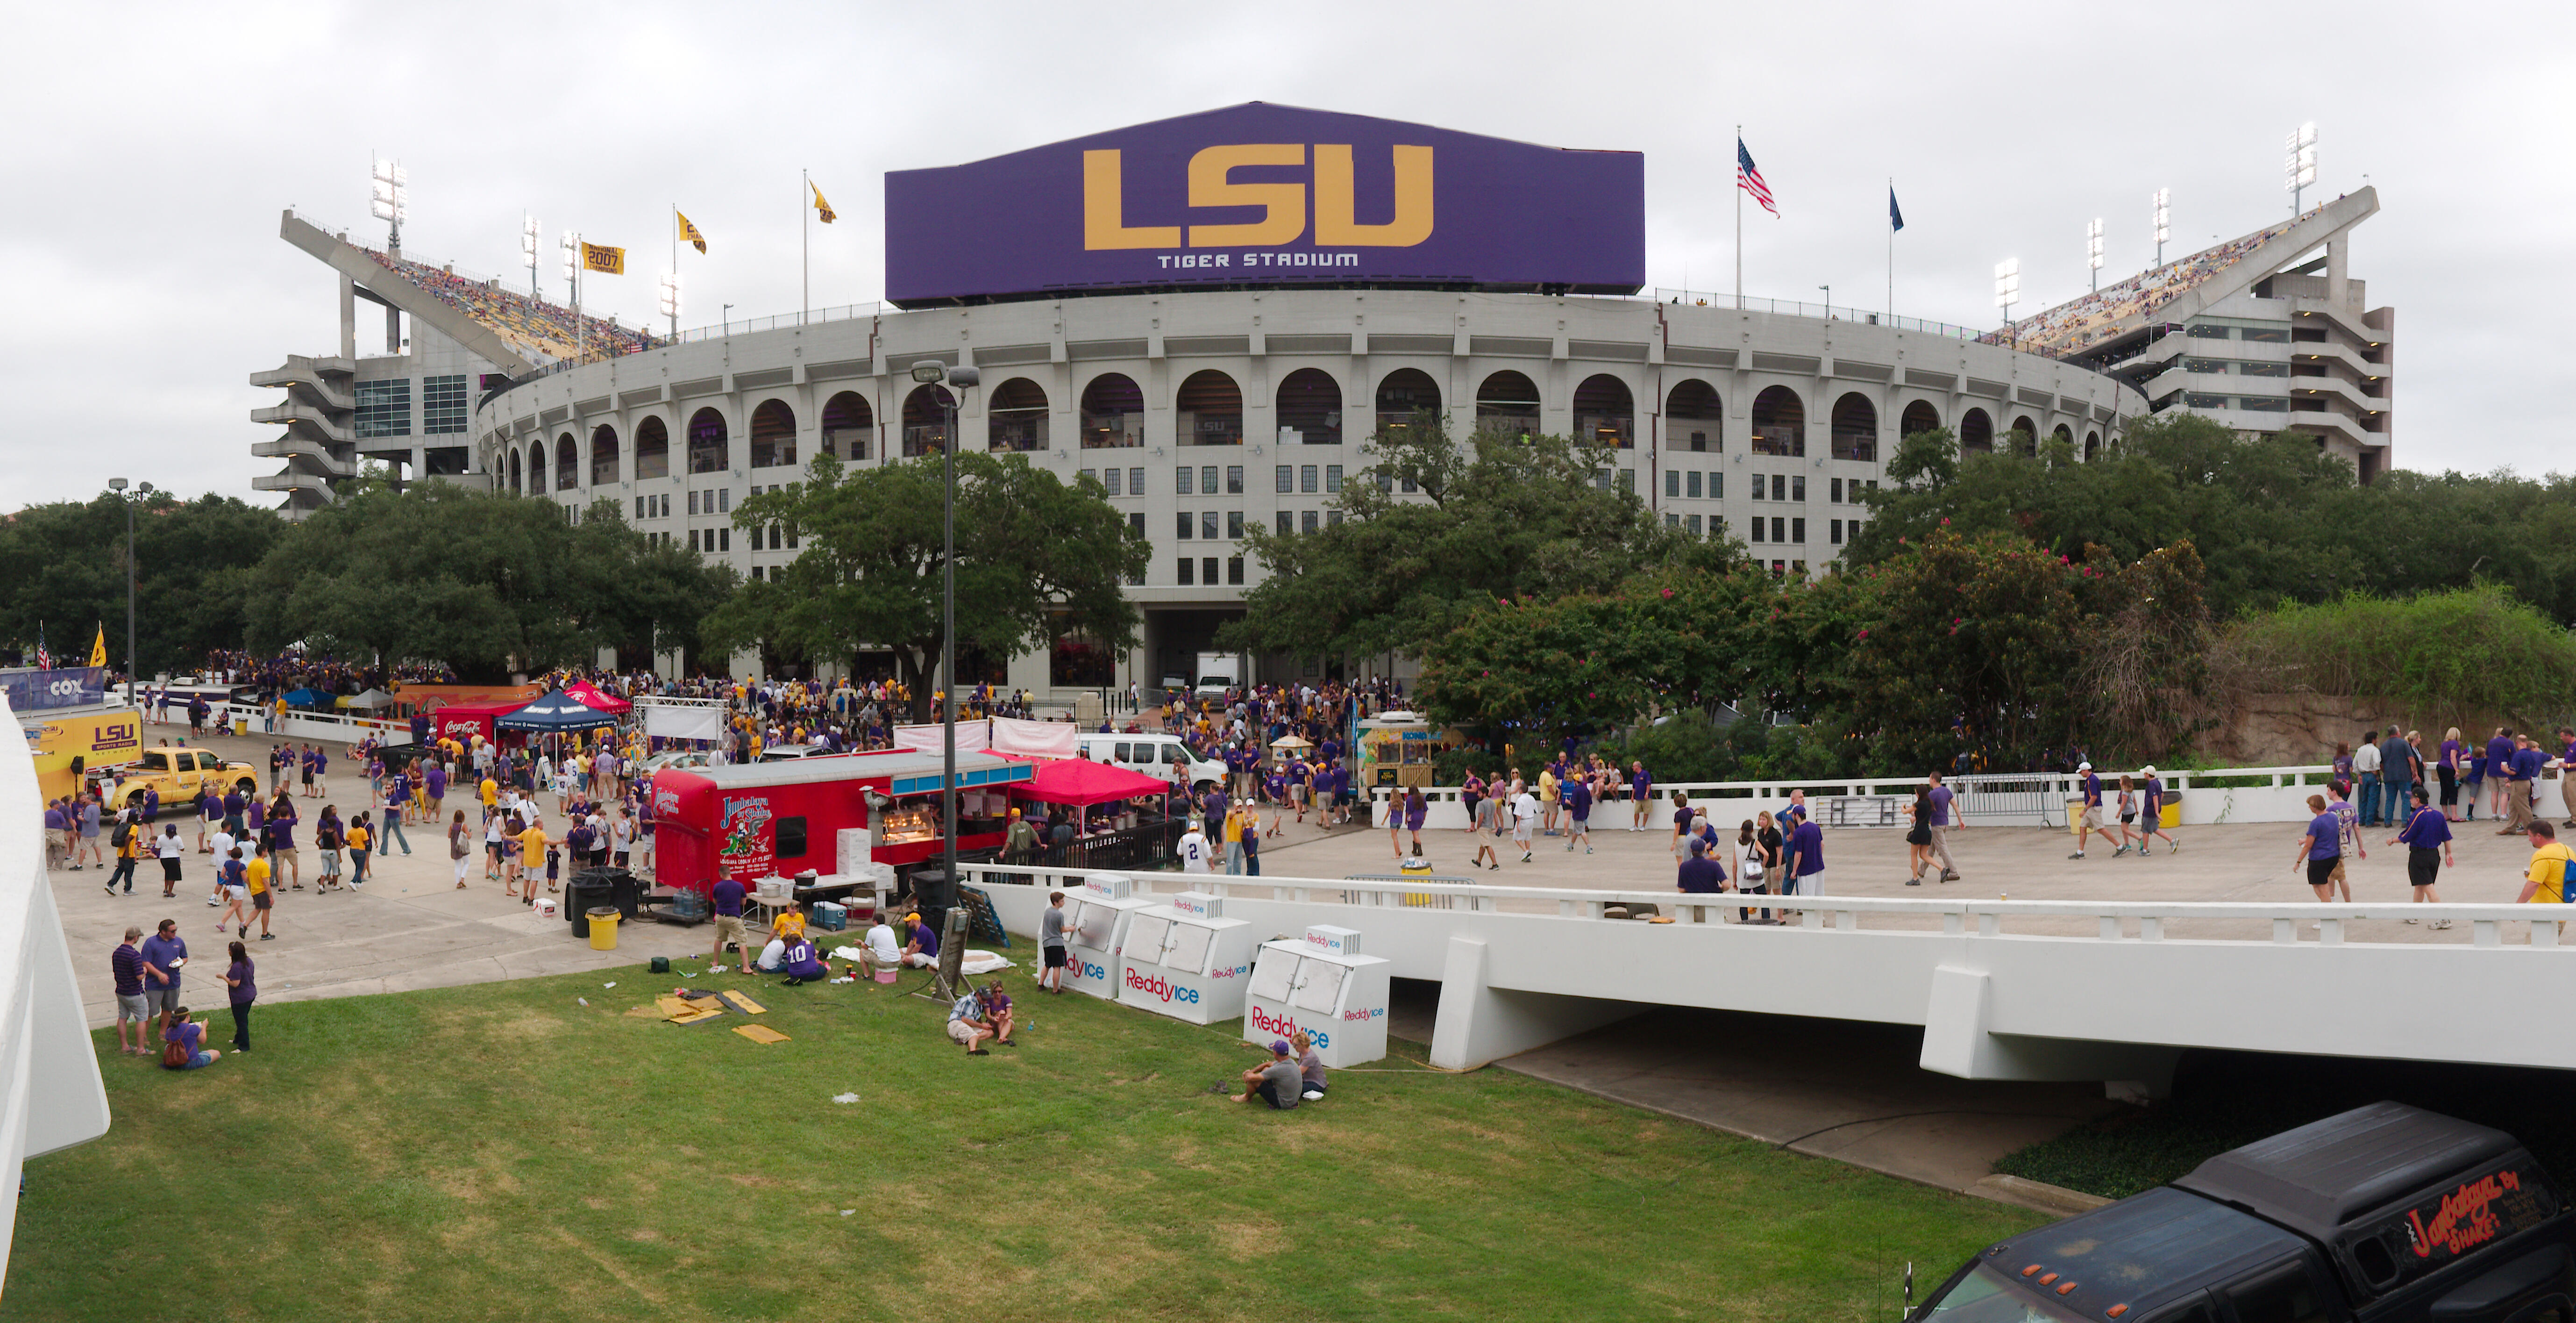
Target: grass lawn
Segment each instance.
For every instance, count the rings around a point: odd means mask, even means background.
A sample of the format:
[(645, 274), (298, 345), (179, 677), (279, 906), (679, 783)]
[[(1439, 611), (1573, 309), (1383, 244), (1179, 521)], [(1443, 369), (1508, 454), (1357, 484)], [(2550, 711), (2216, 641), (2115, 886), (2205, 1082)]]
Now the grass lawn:
[(792, 1041), (761, 1047), (719, 1023), (683, 1028), (625, 1014), (684, 979), (622, 971), (263, 1007), (252, 1053), (180, 1075), (100, 1045), (115, 1121), (104, 1140), (30, 1163), (0, 1319), (202, 1320), (1207, 1319), (1407, 1318), (1835, 1320), (1893, 1316), (1895, 1266), (1911, 1258), (1932, 1283), (1980, 1245), (2042, 1220), (2022, 1211), (1780, 1151), (1495, 1070), (1456, 1076), (1423, 1069), (1419, 1044), (1399, 1044), (1388, 1073), (1338, 1073), (1330, 1101), (1282, 1114), (1235, 1105), (1207, 1091), (1253, 1061), (1234, 1036), (1075, 996), (1024, 997), (1020, 1046), (970, 1060), (943, 1038), (944, 1007), (872, 986), (787, 988), (740, 977)]

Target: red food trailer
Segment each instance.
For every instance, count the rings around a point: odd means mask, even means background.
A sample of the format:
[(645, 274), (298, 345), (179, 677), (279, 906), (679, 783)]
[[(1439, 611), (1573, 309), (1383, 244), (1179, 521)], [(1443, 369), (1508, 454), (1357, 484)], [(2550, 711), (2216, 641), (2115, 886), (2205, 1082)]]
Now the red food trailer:
[[(937, 858), (943, 849), (939, 818), (943, 773), (941, 752), (895, 750), (718, 767), (661, 770), (652, 781), (655, 879), (661, 886), (705, 892), (721, 874), (747, 882), (770, 876), (838, 872), (837, 833), (846, 827), (874, 831), (872, 862), (901, 867)], [(1034, 777), (1034, 765), (985, 752), (960, 752), (957, 757), (961, 831), (956, 845), (960, 853), (1001, 848), (1007, 826), (1006, 788)]]
[(525, 700), (509, 700), (495, 703), (449, 703), (439, 707), (431, 714), (432, 740), (453, 738), (463, 745), (479, 734), (488, 742), (496, 739), (495, 721), (528, 705)]

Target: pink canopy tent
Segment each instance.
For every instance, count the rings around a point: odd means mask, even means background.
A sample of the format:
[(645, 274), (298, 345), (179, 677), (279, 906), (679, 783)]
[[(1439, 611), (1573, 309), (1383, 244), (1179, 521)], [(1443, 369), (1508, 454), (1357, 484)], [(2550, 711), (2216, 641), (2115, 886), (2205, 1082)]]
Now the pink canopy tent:
[(1008, 793), (1015, 800), (1074, 806), (1091, 806), (1146, 795), (1163, 795), (1172, 788), (1166, 780), (1083, 759), (1063, 759), (1041, 763), (1033, 780), (1011, 784)]
[(600, 712), (621, 715), (630, 711), (633, 705), (626, 700), (608, 695), (584, 679), (567, 686), (564, 690), (585, 706)]

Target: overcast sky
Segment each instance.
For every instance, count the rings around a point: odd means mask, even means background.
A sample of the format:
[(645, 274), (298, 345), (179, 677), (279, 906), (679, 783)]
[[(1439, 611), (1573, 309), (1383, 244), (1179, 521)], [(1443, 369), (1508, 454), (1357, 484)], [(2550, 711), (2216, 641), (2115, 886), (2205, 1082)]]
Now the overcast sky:
[(1560, 146), (1645, 153), (1649, 284), (1726, 291), (1733, 260), (1732, 129), (1738, 121), (1786, 216), (1746, 221), (1746, 291), (1877, 309), (1889, 300), (1884, 191), (1892, 175), (1908, 226), (1895, 240), (1895, 312), (1991, 326), (1993, 264), (2021, 259), (2024, 315), (2085, 291), (2084, 226), (2106, 220), (2109, 282), (2148, 263), (2150, 193), (2171, 188), (2175, 255), (2284, 217), (2283, 136), (2305, 120), (2319, 126), (2323, 194), (2376, 184), (2383, 211), (2358, 231), (2351, 270), (2397, 317), (2394, 429), (2402, 468), (2569, 470), (2569, 255), (2576, 224), (2576, 41), (2568, 4), (2030, 5), (1404, 4), (710, 5), (48, 6), (10, 0), (0, 104), (8, 112), (0, 248), (13, 287), (0, 362), (0, 507), (94, 495), (111, 475), (256, 500), (253, 409), (277, 400), (245, 376), (336, 344), (334, 277), (276, 236), (283, 207), (383, 243), (366, 210), (370, 151), (401, 158), (412, 181), (406, 254), (517, 280), (523, 210), (544, 222), (549, 297), (559, 228), (630, 248), (632, 275), (591, 285), (590, 304), (631, 324), (650, 315), (673, 201), (710, 235), (712, 255), (686, 254), (687, 326), (798, 306), (798, 170), (811, 168), (841, 219), (813, 232), (812, 289), (818, 307), (878, 299), (882, 172), (979, 158), (1108, 128), (1255, 99), (1327, 108)]

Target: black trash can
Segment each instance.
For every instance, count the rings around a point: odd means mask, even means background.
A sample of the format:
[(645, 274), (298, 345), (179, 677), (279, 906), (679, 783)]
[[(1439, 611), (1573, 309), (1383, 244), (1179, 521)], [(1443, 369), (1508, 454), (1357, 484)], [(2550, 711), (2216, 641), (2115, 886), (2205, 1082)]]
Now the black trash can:
[(585, 941), (589, 935), (588, 910), (594, 907), (615, 907), (612, 885), (586, 873), (575, 878), (566, 885), (563, 913), (572, 926), (572, 935)]

